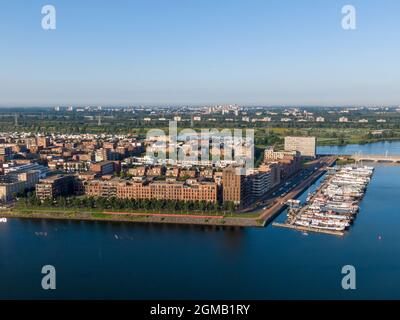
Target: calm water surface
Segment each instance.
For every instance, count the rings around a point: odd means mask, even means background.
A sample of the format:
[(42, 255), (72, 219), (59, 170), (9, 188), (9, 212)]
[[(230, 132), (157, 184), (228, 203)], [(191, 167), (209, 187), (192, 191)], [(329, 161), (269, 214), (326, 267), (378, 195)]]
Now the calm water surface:
[(382, 142), (372, 143), (360, 145), (354, 144), (343, 146), (324, 146), (318, 147), (318, 154), (344, 154), (348, 155), (357, 153), (368, 154), (377, 154), (400, 155), (400, 141), (384, 141)]
[[(194, 298), (255, 299), (305, 299), (400, 298), (400, 166), (379, 165), (370, 184), (355, 223), (343, 238), (317, 234), (305, 235), (299, 232), (269, 226), (262, 229), (235, 229), (189, 226), (133, 224), (98, 222), (79, 222), (11, 219), (5, 224), (0, 224), (0, 298), (90, 298), (155, 299)], [(389, 146), (391, 152), (400, 153), (400, 143), (376, 143), (374, 149), (370, 145), (335, 148), (321, 148), (320, 152), (348, 153), (361, 148), (363, 152), (382, 153)], [(41, 267), (47, 264), (55, 265), (57, 272), (57, 290), (49, 292), (41, 289)], [(341, 267), (348, 264), (355, 265), (357, 272), (357, 290), (347, 291), (341, 289)], [(277, 220), (282, 221), (286, 218), (284, 213)]]

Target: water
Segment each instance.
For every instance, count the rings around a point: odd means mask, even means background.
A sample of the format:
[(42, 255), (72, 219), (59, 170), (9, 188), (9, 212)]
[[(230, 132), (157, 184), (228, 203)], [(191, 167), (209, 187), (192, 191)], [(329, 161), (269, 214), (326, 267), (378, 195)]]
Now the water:
[[(167, 225), (126, 224), (122, 223), (57, 221), (11, 219), (5, 224), (0, 224), (0, 298), (70, 298), (149, 299), (201, 298), (249, 299), (400, 299), (400, 210), (397, 202), (400, 195), (400, 166), (379, 165), (362, 202), (360, 213), (350, 231), (343, 238), (312, 233), (305, 235), (300, 232), (272, 227), (244, 229)], [(55, 265), (57, 272), (57, 288), (54, 292), (41, 290), (41, 267), (48, 264)], [(357, 290), (344, 291), (341, 287), (341, 267), (349, 264), (355, 266), (357, 273)], [(378, 153), (382, 150), (379, 143), (377, 149), (370, 152)], [(282, 214), (277, 220), (282, 222), (286, 216)], [(394, 148), (398, 148), (399, 144), (393, 143)], [(370, 145), (359, 147), (370, 149)]]
[(400, 153), (400, 141), (384, 141), (380, 142), (372, 143), (360, 145), (356, 144), (352, 144), (343, 146), (321, 146), (317, 148), (317, 154), (336, 154), (349, 155), (357, 153), (368, 154), (378, 154), (399, 155)]

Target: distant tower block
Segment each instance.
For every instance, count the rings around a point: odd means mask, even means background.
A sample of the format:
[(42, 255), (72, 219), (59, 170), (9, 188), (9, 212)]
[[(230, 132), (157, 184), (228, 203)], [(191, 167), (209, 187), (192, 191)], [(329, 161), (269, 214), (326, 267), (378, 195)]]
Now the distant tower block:
[(101, 119), (101, 115), (99, 115), (98, 118), (98, 126), (101, 126), (102, 124)]
[(16, 112), (14, 115), (14, 120), (15, 126), (18, 126), (18, 115)]
[(314, 137), (302, 137), (286, 136), (284, 140), (284, 150), (287, 151), (296, 151), (300, 152), (302, 156), (307, 157), (315, 157), (316, 155), (316, 138)]

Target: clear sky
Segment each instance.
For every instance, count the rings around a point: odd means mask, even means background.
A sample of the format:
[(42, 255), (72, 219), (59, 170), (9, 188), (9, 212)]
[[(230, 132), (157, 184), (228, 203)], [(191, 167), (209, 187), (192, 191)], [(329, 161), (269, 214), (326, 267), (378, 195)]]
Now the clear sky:
[[(383, 105), (400, 104), (400, 0), (125, 0), (42, 0), (0, 0), (0, 106), (72, 105), (198, 104), (231, 103), (265, 105)], [(57, 30), (46, 31), (41, 28), (41, 7), (46, 4), (55, 5), (57, 12)], [(357, 30), (346, 31), (341, 28), (341, 7), (350, 3), (357, 9)]]

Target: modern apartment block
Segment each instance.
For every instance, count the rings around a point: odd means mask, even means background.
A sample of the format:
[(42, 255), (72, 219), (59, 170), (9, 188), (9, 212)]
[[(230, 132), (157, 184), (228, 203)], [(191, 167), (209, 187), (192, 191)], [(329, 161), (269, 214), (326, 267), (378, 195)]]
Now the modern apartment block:
[(247, 178), (249, 184), (249, 188), (251, 192), (251, 196), (255, 199), (256, 199), (262, 196), (270, 190), (273, 185), (272, 176), (271, 170), (260, 171), (258, 170), (253, 170), (252, 172), (248, 174), (246, 178)]
[(36, 196), (42, 200), (49, 198), (54, 198), (60, 196), (64, 196), (72, 194), (74, 191), (74, 183), (75, 177), (71, 175), (54, 175), (41, 180), (36, 185)]
[(275, 151), (274, 148), (270, 147), (271, 148), (267, 148), (264, 152), (264, 162), (271, 162), (280, 160), (284, 158), (285, 154), (285, 152), (283, 151)]
[(16, 195), (23, 192), (27, 189), (32, 189), (39, 180), (39, 171), (29, 171), (13, 175), (3, 176), (3, 180), (0, 184), (0, 200), (6, 202), (12, 199)]
[(217, 184), (213, 182), (183, 181), (168, 180), (166, 181), (156, 181), (152, 182), (145, 179), (133, 180), (126, 180), (115, 178), (107, 181), (98, 180), (86, 181), (84, 184), (84, 195), (96, 197), (113, 197), (129, 199), (150, 199), (165, 200), (188, 201), (203, 201), (216, 203), (218, 200), (218, 189)]
[(2, 145), (4, 146), (0, 146), (0, 163), (3, 163), (8, 162), (6, 161), (12, 158), (13, 151), (12, 153), (12, 147)]
[(286, 179), (301, 169), (301, 155), (299, 151), (274, 151), (273, 148), (265, 149), (264, 158), (264, 163), (268, 164), (273, 163), (277, 163), (280, 168), (281, 179)]
[(38, 136), (37, 139), (37, 146), (39, 146), (45, 148), (49, 147), (50, 143), (50, 138), (46, 136)]
[(302, 137), (287, 136), (285, 139), (284, 147), (285, 151), (296, 151), (300, 152), (301, 156), (306, 157), (315, 157), (316, 155), (316, 138), (314, 137)]
[(91, 164), (90, 168), (91, 170), (92, 171), (101, 175), (113, 174), (112, 173), (114, 172), (114, 162), (110, 161), (104, 161), (100, 162)]
[(111, 149), (109, 148), (100, 148), (95, 151), (95, 160), (98, 162), (111, 160)]
[(248, 202), (251, 191), (247, 182), (246, 176), (237, 172), (237, 168), (233, 166), (229, 166), (223, 170), (222, 180), (223, 188), (223, 202), (232, 202), (236, 205), (244, 205)]
[(270, 187), (272, 188), (280, 184), (281, 182), (281, 167), (278, 162), (271, 162), (267, 163), (262, 163), (258, 169), (259, 172), (268, 172), (270, 175), (269, 179), (270, 183)]

